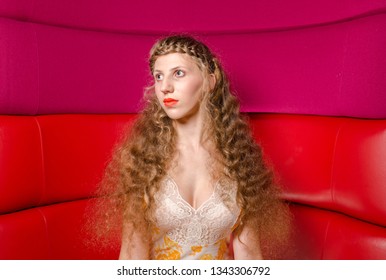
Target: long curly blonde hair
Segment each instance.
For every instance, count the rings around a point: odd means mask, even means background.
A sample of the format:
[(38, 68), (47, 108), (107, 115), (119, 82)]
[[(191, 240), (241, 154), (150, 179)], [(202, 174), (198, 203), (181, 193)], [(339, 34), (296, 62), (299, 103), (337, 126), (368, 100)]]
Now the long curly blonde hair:
[[(205, 110), (205, 135), (213, 144), (222, 173), (218, 175), (238, 184), (237, 200), (242, 210), (239, 219), (240, 223), (235, 231), (236, 237), (246, 225), (258, 234), (264, 257), (273, 258), (277, 256), (277, 248), (284, 243), (288, 235), (289, 223), (289, 214), (286, 204), (281, 201), (279, 188), (276, 186), (272, 171), (265, 164), (260, 146), (254, 141), (245, 115), (240, 115), (238, 99), (231, 92), (228, 79), (219, 61), (206, 45), (191, 36), (177, 35), (164, 38), (156, 42), (150, 53), (149, 66), (152, 74), (158, 57), (172, 53), (186, 54), (195, 61), (197, 65), (205, 75), (214, 75), (216, 79), (214, 87), (210, 92), (204, 90), (201, 104)], [(99, 199), (97, 206), (100, 215), (97, 224), (99, 236), (110, 236), (105, 240), (111, 240), (111, 236), (120, 236), (123, 227), (137, 230), (145, 242), (152, 243), (151, 231), (155, 226), (152, 217), (154, 210), (153, 194), (158, 191), (161, 182), (170, 168), (176, 152), (176, 134), (173, 124), (173, 120), (168, 117), (160, 105), (154, 93), (154, 85), (150, 85), (144, 94), (145, 107), (134, 123), (127, 135), (116, 148), (114, 155), (107, 168), (98, 193)], [(132, 238), (132, 232), (125, 233), (124, 238)]]

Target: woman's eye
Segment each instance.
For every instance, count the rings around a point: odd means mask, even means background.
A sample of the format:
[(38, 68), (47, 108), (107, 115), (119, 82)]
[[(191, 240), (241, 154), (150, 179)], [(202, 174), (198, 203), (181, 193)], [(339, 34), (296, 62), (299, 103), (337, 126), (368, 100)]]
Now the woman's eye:
[(155, 80), (160, 81), (158, 80), (162, 80), (162, 75), (160, 74), (156, 74), (154, 75), (155, 79)]
[(175, 73), (176, 76), (179, 77), (183, 77), (185, 75), (184, 71), (180, 70), (177, 70)]

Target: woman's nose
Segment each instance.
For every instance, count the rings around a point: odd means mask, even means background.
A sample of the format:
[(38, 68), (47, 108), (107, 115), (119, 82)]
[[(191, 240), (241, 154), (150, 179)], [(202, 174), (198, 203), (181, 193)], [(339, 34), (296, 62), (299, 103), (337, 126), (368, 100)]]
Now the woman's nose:
[(167, 79), (164, 79), (162, 83), (161, 90), (164, 94), (173, 92), (174, 90), (172, 82)]

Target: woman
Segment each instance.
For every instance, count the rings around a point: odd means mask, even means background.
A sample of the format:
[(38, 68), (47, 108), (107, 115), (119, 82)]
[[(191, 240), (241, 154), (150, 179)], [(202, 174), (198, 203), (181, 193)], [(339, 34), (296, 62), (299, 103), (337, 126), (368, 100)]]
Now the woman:
[(272, 246), (285, 239), (288, 226), (288, 210), (280, 200), (271, 172), (264, 164), (260, 147), (253, 141), (247, 122), (240, 117), (238, 101), (230, 90), (228, 80), (219, 62), (206, 45), (190, 36), (176, 35), (159, 40), (151, 49), (149, 63), (154, 82), (145, 95), (146, 105), (127, 137), (119, 147), (107, 170), (102, 186), (116, 188), (115, 192), (106, 199), (111, 206), (101, 208), (106, 219), (116, 218), (123, 222), (120, 259), (226, 259), (232, 256), (236, 259), (259, 259), (272, 256)]

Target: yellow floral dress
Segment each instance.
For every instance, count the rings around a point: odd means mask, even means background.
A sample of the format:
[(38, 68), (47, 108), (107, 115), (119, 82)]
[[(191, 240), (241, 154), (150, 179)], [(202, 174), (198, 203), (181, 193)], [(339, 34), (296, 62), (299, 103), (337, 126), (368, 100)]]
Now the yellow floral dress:
[(206, 260), (225, 259), (229, 258), (227, 241), (232, 231), (236, 224), (240, 211), (236, 201), (236, 197), (237, 189), (235, 185), (218, 181), (214, 186), (214, 190), (210, 198), (206, 201), (197, 209), (194, 208), (181, 197), (176, 183), (171, 177), (167, 176), (163, 182), (160, 191), (155, 195), (156, 211), (155, 216), (157, 227), (154, 231), (153, 238), (154, 241), (151, 253), (153, 259), (162, 260), (168, 259), (172, 260), (185, 259), (201, 259)]

